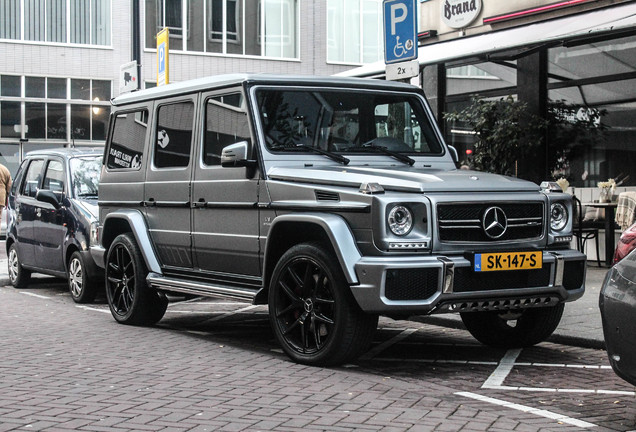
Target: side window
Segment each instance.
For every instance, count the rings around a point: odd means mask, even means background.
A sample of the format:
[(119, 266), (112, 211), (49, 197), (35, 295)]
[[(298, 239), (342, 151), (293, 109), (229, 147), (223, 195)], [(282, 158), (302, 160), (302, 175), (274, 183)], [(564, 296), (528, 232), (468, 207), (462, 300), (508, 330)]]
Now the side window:
[(242, 141), (250, 141), (249, 125), (246, 112), (242, 107), (242, 103), (243, 99), (241, 93), (234, 93), (227, 95), (215, 97), (208, 100), (206, 104), (205, 121), (206, 128), (205, 133), (203, 155), (203, 162), (207, 165), (220, 165), (220, 158), (222, 149), (231, 144)]
[(106, 162), (107, 168), (112, 169), (131, 169), (138, 170), (141, 166), (143, 155), (144, 144), (147, 130), (148, 110), (133, 111), (135, 112), (121, 113), (117, 114), (114, 123), (111, 143), (108, 152)]
[(25, 181), (23, 185), (22, 194), (31, 197), (35, 197), (37, 190), (39, 186), (41, 177), (44, 160), (40, 159), (31, 161), (29, 165), (26, 176)]
[(29, 161), (25, 160), (21, 163), (20, 168), (19, 168), (15, 179), (13, 180), (10, 193), (11, 195), (15, 196), (17, 192), (19, 189), (19, 185), (21, 185), (25, 172), (27, 168), (28, 162)]
[(154, 166), (160, 168), (185, 167), (189, 165), (194, 113), (194, 104), (190, 101), (160, 106), (158, 110), (157, 119), (157, 134), (154, 152)]
[(48, 164), (45, 174), (42, 189), (46, 189), (50, 190), (54, 192), (64, 192), (64, 171), (63, 162), (56, 160), (51, 160)]

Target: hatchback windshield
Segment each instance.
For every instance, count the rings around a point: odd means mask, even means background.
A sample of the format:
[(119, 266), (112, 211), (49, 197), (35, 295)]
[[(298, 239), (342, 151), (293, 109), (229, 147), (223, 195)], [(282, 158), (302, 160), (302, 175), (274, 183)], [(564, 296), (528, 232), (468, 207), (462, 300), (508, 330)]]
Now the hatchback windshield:
[(377, 147), (397, 153), (416, 155), (433, 155), (442, 153), (442, 148), (427, 118), (422, 102), (417, 96), (410, 94), (400, 94), (376, 91), (349, 90), (289, 89), (262, 89), (257, 90), (257, 101), (267, 148), (272, 152), (309, 151), (309, 147), (335, 153), (354, 154), (376, 153)]
[(70, 159), (70, 165), (73, 195), (79, 198), (97, 198), (98, 192), (99, 179), (101, 168), (102, 156), (87, 156), (85, 157), (78, 157)]

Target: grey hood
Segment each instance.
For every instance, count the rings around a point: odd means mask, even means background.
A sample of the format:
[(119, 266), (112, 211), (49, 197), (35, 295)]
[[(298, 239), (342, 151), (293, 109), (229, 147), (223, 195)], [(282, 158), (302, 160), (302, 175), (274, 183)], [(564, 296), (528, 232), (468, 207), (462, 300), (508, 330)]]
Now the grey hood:
[(269, 170), (268, 178), (274, 180), (350, 187), (359, 188), (362, 183), (378, 183), (386, 190), (409, 192), (522, 192), (540, 191), (539, 186), (529, 181), (490, 173), (466, 170), (444, 170), (425, 168), (386, 166), (316, 166), (318, 167), (296, 168), (277, 167)]

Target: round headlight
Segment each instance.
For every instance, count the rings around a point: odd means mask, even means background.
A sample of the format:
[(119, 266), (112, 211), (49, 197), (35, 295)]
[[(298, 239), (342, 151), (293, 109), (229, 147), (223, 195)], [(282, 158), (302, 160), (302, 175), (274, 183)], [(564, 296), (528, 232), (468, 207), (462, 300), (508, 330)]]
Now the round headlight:
[(568, 212), (566, 208), (563, 204), (559, 203), (553, 203), (551, 206), (551, 211), (550, 224), (552, 229), (558, 231), (562, 230), (567, 225), (568, 219)]
[(404, 206), (399, 205), (392, 208), (389, 213), (387, 219), (388, 224), (390, 229), (394, 234), (399, 236), (403, 236), (409, 233), (413, 226), (413, 216), (411, 212), (408, 208)]

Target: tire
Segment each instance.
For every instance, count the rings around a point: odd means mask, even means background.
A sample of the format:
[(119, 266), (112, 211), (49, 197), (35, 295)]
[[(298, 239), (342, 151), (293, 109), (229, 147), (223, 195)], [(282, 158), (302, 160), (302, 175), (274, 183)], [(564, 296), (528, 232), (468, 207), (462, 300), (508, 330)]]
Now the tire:
[(289, 249), (279, 260), (273, 272), (269, 287), (269, 315), (271, 325), (278, 341), (287, 355), (298, 363), (317, 366), (324, 366), (340, 364), (355, 359), (369, 346), (377, 326), (378, 316), (364, 313), (355, 302), (339, 265), (319, 244), (310, 243), (297, 245)]
[(69, 287), (69, 291), (73, 300), (77, 303), (89, 303), (94, 301), (98, 289), (99, 281), (89, 278), (85, 263), (83, 258), (79, 251), (75, 251), (71, 256), (67, 265), (67, 278)]
[(531, 346), (546, 340), (558, 326), (564, 310), (564, 303), (553, 306), (528, 309), (518, 312), (481, 312), (461, 313), (462, 321), (470, 333), (479, 341), (484, 344), (496, 347), (515, 348)]
[(13, 287), (18, 288), (22, 288), (27, 287), (29, 283), (31, 278), (31, 272), (23, 268), (21, 264), (15, 243), (12, 243), (9, 249), (8, 258), (8, 272), (10, 281)]
[(166, 296), (149, 287), (146, 281), (148, 271), (138, 246), (132, 234), (126, 233), (115, 238), (108, 251), (105, 276), (106, 290), (106, 295), (111, 312), (116, 321), (124, 324), (137, 325), (153, 325), (162, 318), (166, 310), (168, 302)]

